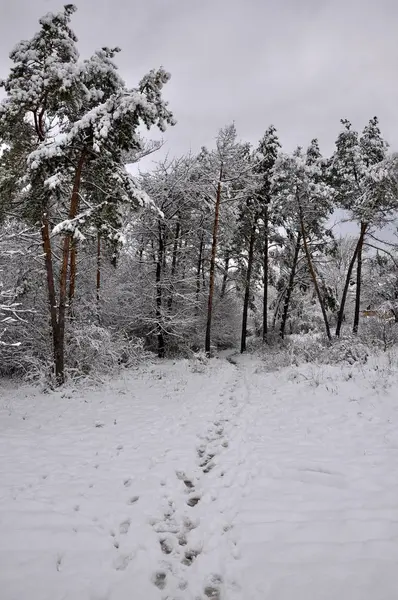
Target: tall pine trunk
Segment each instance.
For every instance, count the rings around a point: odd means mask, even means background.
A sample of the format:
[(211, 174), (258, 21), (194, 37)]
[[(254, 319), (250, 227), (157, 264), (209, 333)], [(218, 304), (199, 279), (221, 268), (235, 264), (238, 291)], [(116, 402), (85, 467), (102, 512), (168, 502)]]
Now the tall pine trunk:
[(291, 296), (293, 291), (294, 286), (294, 282), (297, 266), (300, 248), (301, 240), (301, 233), (300, 230), (297, 234), (297, 238), (295, 247), (295, 251), (293, 259), (293, 262), (290, 274), (288, 286), (285, 297), (284, 306), (280, 329), (280, 338), (284, 339), (287, 320)]
[(97, 234), (97, 253), (96, 276), (96, 308), (98, 323), (101, 323), (100, 299), (101, 289), (101, 237), (99, 231)]
[(56, 380), (58, 381), (62, 374), (57, 371), (57, 366), (59, 366), (61, 362), (59, 356), (62, 354), (60, 346), (60, 341), (58, 333), (58, 326), (57, 305), (55, 281), (54, 275), (53, 256), (51, 243), (49, 219), (47, 213), (43, 213), (42, 217), (41, 232), (46, 274), (48, 298), (49, 304), (50, 317), (52, 337), (53, 349), (53, 358)]
[(214, 218), (212, 244), (209, 277), (209, 288), (208, 303), (207, 318), (205, 340), (205, 351), (208, 357), (210, 355), (211, 341), (211, 329), (213, 306), (214, 289), (215, 279), (215, 269), (217, 246), (217, 242), (221, 197), (222, 167), (220, 169), (219, 179), (217, 189)]
[(200, 295), (201, 275), (202, 259), (203, 253), (204, 237), (204, 233), (202, 233), (200, 239), (198, 258), (197, 262), (196, 277), (196, 293), (197, 313), (199, 310), (199, 299)]
[(222, 283), (220, 296), (221, 300), (225, 296), (228, 279), (228, 275), (230, 258), (230, 254), (229, 250), (226, 250), (224, 261), (224, 269)]
[(164, 358), (165, 354), (165, 346), (164, 335), (162, 325), (162, 288), (161, 281), (162, 267), (164, 263), (164, 243), (162, 229), (160, 221), (158, 221), (158, 248), (156, 266), (156, 308), (157, 330), (158, 354), (158, 358)]
[(308, 266), (318, 300), (321, 310), (325, 326), (326, 333), (330, 342), (331, 340), (331, 333), (325, 306), (324, 302), (318, 283), (314, 266), (312, 260), (311, 254), (308, 245), (305, 228), (303, 214), (299, 199), (298, 198), (299, 213), (301, 232), (305, 252)]
[[(57, 384), (61, 385), (65, 381), (64, 369), (65, 333), (65, 322), (67, 291), (67, 284), (68, 266), (70, 257), (71, 239), (71, 235), (65, 235), (63, 243), (61, 265), (59, 281), (58, 329), (59, 349), (56, 357), (55, 366)], [(68, 218), (72, 220), (77, 216), (79, 201), (79, 194), (81, 179), (83, 168), (86, 158), (86, 152), (82, 151), (76, 168), (71, 198)]]
[(355, 335), (358, 331), (359, 323), (360, 307), (361, 295), (362, 273), (362, 255), (364, 240), (366, 232), (367, 225), (365, 223), (361, 223), (360, 238), (359, 237), (357, 256), (357, 263), (356, 286), (356, 291), (355, 308), (354, 317), (353, 332)]
[[(65, 378), (65, 320), (67, 301), (67, 295), (69, 299), (74, 291), (75, 278), (70, 279), (69, 297), (67, 286), (69, 261), (74, 270), (70, 275), (75, 275), (76, 263), (76, 256), (71, 254), (71, 238), (68, 234), (64, 236), (62, 247), (62, 257), (59, 278), (59, 300), (57, 305), (53, 257), (53, 252), (51, 242), (50, 226), (48, 213), (44, 212), (42, 216), (41, 235), (44, 254), (50, 317), (53, 345), (54, 371), (57, 385), (63, 385)], [(83, 168), (87, 154), (83, 151), (80, 156), (75, 173), (68, 218), (72, 220), (77, 216), (79, 201), (79, 192)]]
[(361, 244), (363, 245), (363, 239), (366, 232), (366, 227), (362, 233), (362, 225), (361, 228), (361, 232), (353, 255), (348, 268), (346, 279), (339, 310), (335, 334), (338, 338), (340, 336), (344, 315), (345, 305), (352, 273), (356, 260), (357, 260), (358, 250)]
[(268, 288), (269, 266), (268, 254), (269, 252), (269, 233), (268, 210), (267, 204), (264, 209), (264, 238), (263, 261), (263, 274), (264, 278), (263, 297), (263, 323), (262, 338), (263, 342), (267, 342), (268, 330)]
[(183, 244), (183, 248), (182, 255), (180, 260), (181, 266), (182, 264), (181, 275), (181, 280), (184, 281), (186, 277), (187, 259), (187, 247), (188, 245), (187, 238), (185, 238)]
[(170, 294), (168, 300), (168, 310), (170, 311), (172, 307), (173, 301), (173, 293), (174, 289), (173, 280), (176, 272), (178, 251), (180, 234), (181, 230), (181, 225), (180, 220), (178, 220), (176, 226), (174, 238), (172, 258), (171, 274), (170, 289)]
[(74, 308), (73, 304), (74, 300), (76, 284), (77, 262), (77, 251), (76, 242), (72, 241), (70, 253), (70, 261), (69, 284), (69, 295), (68, 293), (69, 306), (68, 311), (70, 319), (73, 319), (74, 315)]
[(240, 349), (241, 353), (246, 352), (247, 325), (248, 311), (250, 295), (250, 287), (252, 270), (254, 254), (254, 248), (256, 233), (257, 216), (254, 216), (253, 222), (250, 233), (249, 249), (248, 256), (248, 264), (246, 273), (245, 286), (245, 291), (243, 307), (242, 323), (241, 342), (241, 347)]
[(276, 323), (280, 310), (280, 306), (285, 296), (285, 292), (282, 292), (277, 299), (275, 305), (273, 317), (272, 322), (272, 328), (274, 331), (276, 327)]

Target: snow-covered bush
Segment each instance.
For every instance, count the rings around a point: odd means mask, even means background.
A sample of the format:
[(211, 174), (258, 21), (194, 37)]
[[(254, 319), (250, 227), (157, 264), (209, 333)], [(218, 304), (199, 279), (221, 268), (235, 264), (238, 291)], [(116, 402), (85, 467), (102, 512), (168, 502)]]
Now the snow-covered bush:
[(218, 349), (226, 349), (234, 347), (239, 339), (241, 327), (241, 310), (236, 298), (232, 296), (227, 296), (222, 299), (218, 299), (214, 307), (212, 334), (212, 342)]
[(189, 367), (192, 373), (204, 373), (208, 364), (209, 360), (203, 349), (199, 351), (194, 353), (192, 357), (189, 362)]
[(351, 365), (357, 363), (365, 364), (369, 357), (370, 351), (369, 346), (365, 344), (355, 336), (351, 336), (349, 337), (335, 340), (322, 358), (323, 362), (331, 364), (347, 363)]
[(308, 363), (321, 364), (364, 364), (368, 361), (371, 351), (370, 347), (363, 340), (359, 339), (355, 336), (351, 336), (346, 338), (334, 339), (330, 342), (324, 334), (304, 334), (302, 335), (293, 335), (282, 341), (275, 340), (274, 345), (263, 345), (259, 348), (257, 345), (256, 351), (262, 359), (264, 366), (261, 370), (268, 372), (276, 371), (282, 368), (294, 365), (297, 366)]
[(144, 350), (142, 340), (136, 339), (129, 339), (119, 332), (108, 329), (92, 323), (87, 325), (73, 324), (70, 328), (66, 348), (68, 360), (68, 375), (73, 377), (91, 375), (98, 379), (116, 372), (118, 368), (136, 366), (141, 360), (150, 358), (154, 356)]
[(360, 329), (360, 338), (363, 342), (386, 351), (390, 348), (398, 343), (398, 325), (392, 315), (389, 319), (387, 316), (373, 316), (375, 317), (365, 318), (362, 323)]

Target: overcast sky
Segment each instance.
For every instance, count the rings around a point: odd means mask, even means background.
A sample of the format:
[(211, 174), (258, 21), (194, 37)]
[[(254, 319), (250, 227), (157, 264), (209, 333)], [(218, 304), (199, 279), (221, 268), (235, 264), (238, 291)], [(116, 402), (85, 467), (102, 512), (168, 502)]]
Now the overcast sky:
[[(318, 137), (324, 154), (330, 152), (339, 129), (339, 119), (346, 116), (360, 129), (371, 116), (379, 115), (383, 132), (393, 148), (398, 150), (398, 0), (79, 0), (72, 26), (78, 36), (81, 55), (85, 57), (103, 45), (119, 45), (123, 51), (118, 60), (121, 72), (128, 84), (134, 85), (148, 69), (162, 65), (171, 72), (172, 78), (164, 91), (179, 124), (166, 132), (164, 151), (177, 155), (212, 144), (219, 128), (235, 119), (240, 138), (256, 143), (270, 123), (275, 124), (285, 149), (290, 151), (298, 144), (305, 145), (314, 137)], [(63, 3), (55, 0), (0, 0), (0, 77), (6, 76), (9, 68), (8, 54), (16, 42), (33, 34), (37, 29), (37, 19), (46, 12), (59, 10)]]

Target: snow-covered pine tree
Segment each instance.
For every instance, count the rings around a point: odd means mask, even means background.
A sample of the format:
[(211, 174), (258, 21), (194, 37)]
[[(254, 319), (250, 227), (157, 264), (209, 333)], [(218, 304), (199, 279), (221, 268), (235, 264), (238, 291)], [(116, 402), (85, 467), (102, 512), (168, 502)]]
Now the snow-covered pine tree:
[[(277, 160), (275, 167), (275, 174), (273, 179), (279, 212), (290, 216), (292, 223), (291, 229), (297, 230), (297, 243), (294, 262), (297, 263), (300, 241), (302, 240), (309, 270), (324, 321), (326, 333), (329, 339), (331, 338), (329, 324), (324, 300), (318, 280), (311, 249), (311, 239), (323, 239), (325, 235), (325, 223), (332, 210), (331, 201), (332, 197), (330, 188), (324, 181), (323, 163), (317, 139), (313, 139), (305, 154), (300, 147), (291, 155), (281, 154)], [(286, 317), (282, 320), (283, 334)], [(292, 280), (289, 285), (290, 294), (293, 283)]]
[(243, 274), (243, 288), (244, 292), (243, 299), (242, 324), (241, 333), (241, 344), (240, 349), (241, 353), (246, 352), (246, 346), (248, 315), (251, 292), (253, 270), (255, 266), (255, 254), (256, 242), (258, 235), (258, 222), (263, 206), (257, 193), (257, 179), (255, 173), (256, 156), (252, 154), (251, 159), (253, 166), (253, 176), (251, 182), (247, 177), (246, 186), (246, 192), (247, 196), (244, 202), (240, 203), (237, 232), (236, 231), (240, 249), (239, 258), (239, 262), (244, 263)]
[(40, 30), (32, 39), (19, 43), (9, 56), (14, 64), (8, 77), (2, 84), (7, 96), (0, 106), (0, 141), (8, 146), (10, 154), (17, 153), (16, 145), (23, 150), (10, 178), (19, 183), (18, 207), (20, 218), (35, 223), (40, 230), (44, 253), (54, 356), (54, 370), (57, 383), (61, 384), (65, 377), (64, 353), (66, 312), (69, 298), (73, 299), (76, 270), (76, 246), (94, 221), (97, 227), (101, 221), (101, 233), (117, 243), (121, 205), (126, 204), (135, 208), (149, 204), (149, 199), (139, 188), (124, 166), (128, 157), (142, 151), (143, 143), (138, 133), (139, 125), (157, 125), (161, 130), (175, 121), (161, 95), (161, 89), (170, 77), (162, 68), (151, 72), (142, 79), (137, 88), (129, 89), (118, 74), (113, 58), (118, 49), (104, 48), (85, 61), (80, 61), (76, 45), (77, 39), (69, 25), (76, 8), (69, 3), (60, 14), (49, 13), (40, 20)]
[[(217, 140), (215, 150), (206, 155), (203, 165), (207, 164), (207, 190), (204, 189), (206, 199), (214, 204), (214, 218), (212, 230), (212, 241), (209, 272), (209, 287), (205, 342), (205, 353), (210, 356), (211, 348), (211, 331), (216, 270), (220, 216), (221, 207), (224, 203), (229, 207), (229, 211), (234, 210), (238, 202), (247, 196), (246, 183), (247, 177), (253, 174), (253, 166), (248, 161), (250, 154), (249, 145), (237, 141), (236, 125), (232, 124), (220, 130)], [(213, 198), (211, 199), (211, 189), (213, 189)]]
[[(344, 314), (345, 304), (351, 276), (355, 263), (357, 263), (355, 308), (353, 330), (355, 334), (358, 330), (360, 310), (361, 287), (362, 251), (366, 235), (372, 225), (383, 225), (388, 217), (395, 208), (396, 200), (394, 189), (395, 183), (394, 161), (387, 155), (388, 145), (381, 135), (377, 117), (373, 117), (364, 129), (361, 136), (353, 129), (351, 123), (345, 119), (341, 121), (343, 128), (336, 141), (336, 149), (331, 161), (329, 172), (330, 180), (335, 191), (335, 201), (339, 207), (350, 212), (352, 219), (359, 223), (360, 233), (347, 273), (346, 281), (340, 305), (336, 330), (336, 336), (340, 335)], [(387, 194), (382, 191), (388, 190)]]
[(262, 206), (260, 217), (260, 225), (262, 230), (263, 256), (263, 302), (262, 335), (263, 342), (267, 341), (268, 327), (268, 294), (269, 272), (269, 251), (270, 237), (272, 232), (271, 227), (275, 222), (272, 206), (271, 186), (275, 163), (281, 147), (276, 129), (272, 124), (266, 131), (257, 148), (257, 156), (258, 164), (255, 169), (259, 183), (256, 193)]

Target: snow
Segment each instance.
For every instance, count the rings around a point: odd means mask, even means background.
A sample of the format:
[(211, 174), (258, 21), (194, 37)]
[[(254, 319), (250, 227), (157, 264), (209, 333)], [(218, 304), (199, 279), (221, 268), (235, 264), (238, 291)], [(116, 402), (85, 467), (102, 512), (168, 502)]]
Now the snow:
[(397, 358), (386, 355), (361, 366), (340, 367), (309, 365), (268, 373), (265, 365), (256, 358), (212, 359), (209, 364), (167, 361), (141, 367), (96, 389), (81, 388), (45, 393), (35, 388), (0, 384), (0, 587), (2, 600), (208, 600), (309, 600), (395, 600), (398, 553), (398, 449)]

